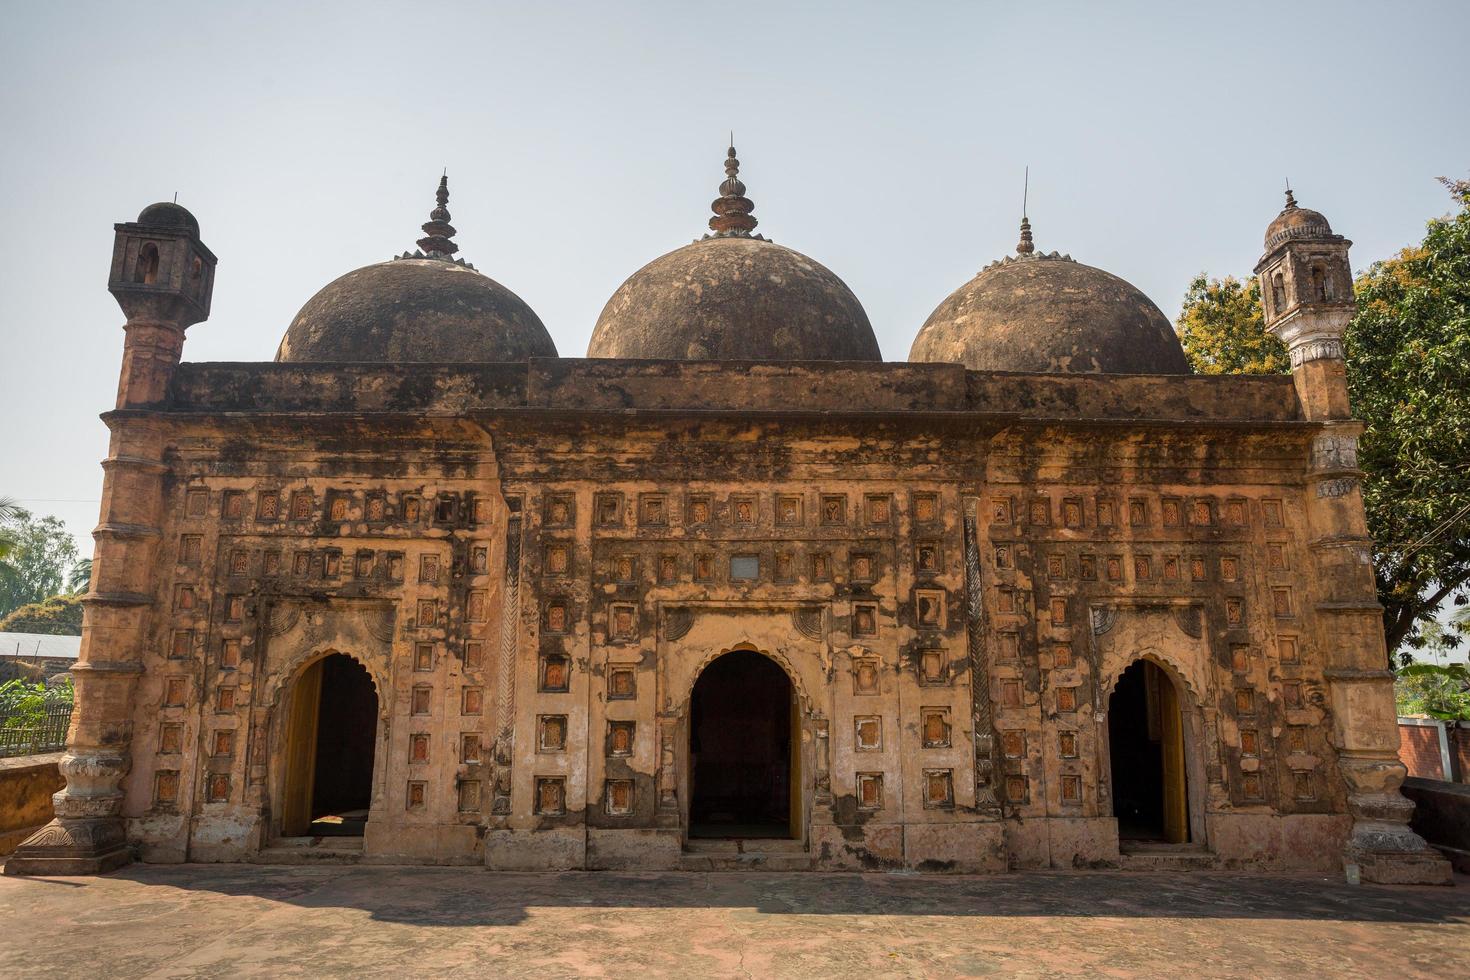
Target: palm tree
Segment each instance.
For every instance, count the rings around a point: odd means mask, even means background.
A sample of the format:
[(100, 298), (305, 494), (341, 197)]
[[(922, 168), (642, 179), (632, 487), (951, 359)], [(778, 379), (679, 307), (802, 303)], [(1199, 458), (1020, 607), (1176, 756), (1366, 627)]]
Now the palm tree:
[(83, 593), (89, 588), (92, 571), (93, 561), (90, 557), (79, 560), (72, 568), (67, 579), (67, 589), (73, 593)]
[(8, 497), (0, 497), (0, 560), (5, 559), (14, 548), (17, 542), (13, 533), (8, 526), (26, 514), (16, 501)]

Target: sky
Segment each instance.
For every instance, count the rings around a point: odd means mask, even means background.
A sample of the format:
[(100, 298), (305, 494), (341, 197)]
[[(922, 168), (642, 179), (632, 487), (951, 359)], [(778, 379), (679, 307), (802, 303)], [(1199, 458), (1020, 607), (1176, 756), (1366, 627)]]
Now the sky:
[(1133, 281), (1173, 319), (1193, 275), (1249, 274), (1289, 177), (1300, 203), (1326, 213), (1360, 269), (1421, 237), (1425, 221), (1450, 209), (1436, 176), (1470, 172), (1470, 63), (1462, 48), (1463, 3), (794, 3), (249, 3), (42, 3), (0, 0), (0, 493), (63, 519), (89, 553), (108, 438), (98, 417), (114, 400), (124, 319), (105, 289), (114, 224), (177, 192), (219, 259), (211, 320), (189, 328), (185, 360), (269, 360), (293, 315), (318, 288), (345, 272), (413, 248), (445, 167), (461, 256), (523, 297), (545, 321), (562, 355), (582, 356), (599, 311), (618, 285), (644, 263), (703, 234), (732, 129), (762, 233), (817, 259), (842, 277), (865, 305), (887, 359), (900, 360), (933, 307), (1017, 241), (1024, 169), (1030, 167), (1029, 211), (1038, 249), (1061, 251)]

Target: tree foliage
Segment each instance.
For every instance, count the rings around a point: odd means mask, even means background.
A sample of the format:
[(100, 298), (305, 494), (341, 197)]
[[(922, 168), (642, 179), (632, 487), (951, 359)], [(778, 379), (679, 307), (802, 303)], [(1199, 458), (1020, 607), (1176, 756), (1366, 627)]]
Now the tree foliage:
[(49, 687), (43, 683), (15, 679), (0, 683), (0, 726), (11, 727), (28, 727), (41, 724), (44, 720), (46, 707), (73, 703), (74, 694), (71, 679), (67, 678), (59, 684)]
[(1286, 373), (1290, 366), (1288, 353), (1283, 343), (1265, 330), (1258, 277), (1243, 281), (1227, 275), (1224, 279), (1209, 279), (1202, 272), (1191, 281), (1176, 325), (1185, 352), (1195, 372), (1208, 375)]
[(5, 615), (22, 605), (39, 601), (62, 592), (70, 569), (77, 563), (77, 545), (60, 520), (52, 516), (36, 518), (23, 509), (13, 508), (12, 515), (5, 523), (6, 534), (11, 544), (8, 553), (0, 562), (0, 615)]
[[(1425, 642), (1424, 626), (1430, 625), (1446, 600), (1462, 606), (1470, 599), (1470, 182), (1446, 182), (1459, 208), (1455, 214), (1429, 222), (1424, 241), (1372, 266), (1356, 280), (1357, 311), (1345, 335), (1348, 383), (1354, 415), (1366, 424), (1359, 452), (1368, 525), (1376, 545), (1375, 569), (1388, 649), (1405, 659)], [(1178, 321), (1181, 342), (1196, 371), (1208, 374), (1277, 372), (1289, 367), (1284, 345), (1265, 334), (1257, 282), (1199, 276), (1192, 282)], [(1450, 628), (1470, 636), (1470, 623), (1459, 619)]]
[(0, 632), (9, 632), (72, 636), (81, 636), (82, 618), (81, 595), (65, 594), (55, 596), (19, 607), (0, 619)]
[[(1349, 390), (1355, 414), (1367, 424), (1358, 458), (1369, 476), (1364, 485), (1364, 499), (1376, 545), (1375, 568), (1380, 599), (1385, 607), (1385, 633), (1390, 651), (1423, 645), (1423, 629), (1447, 599), (1462, 607), (1470, 598), (1470, 186), (1452, 186), (1459, 213), (1430, 222), (1423, 242), (1369, 268), (1356, 282), (1358, 311), (1345, 336)], [(1463, 635), (1468, 625), (1457, 616), (1451, 626)]]

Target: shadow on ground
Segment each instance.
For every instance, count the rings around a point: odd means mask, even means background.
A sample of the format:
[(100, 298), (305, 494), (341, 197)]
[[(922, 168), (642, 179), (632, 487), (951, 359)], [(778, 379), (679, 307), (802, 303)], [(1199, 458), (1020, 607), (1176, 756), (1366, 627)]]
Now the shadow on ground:
[(226, 865), (133, 865), (100, 879), (23, 879), (38, 891), (76, 888), (112, 879), (144, 885), (154, 907), (184, 893), (204, 892), (317, 909), (341, 908), (366, 913), (372, 920), (428, 927), (505, 926), (523, 923), (531, 909), (739, 909), (767, 915), (842, 916), (1179, 919), (1305, 921), (1423, 924), (1470, 923), (1470, 879), (1458, 875), (1459, 888), (1348, 885), (1337, 877), (1314, 875), (1268, 876), (1210, 873), (1034, 872), (989, 876), (727, 872), (723, 873), (507, 873), (482, 869), (377, 866), (287, 867)]

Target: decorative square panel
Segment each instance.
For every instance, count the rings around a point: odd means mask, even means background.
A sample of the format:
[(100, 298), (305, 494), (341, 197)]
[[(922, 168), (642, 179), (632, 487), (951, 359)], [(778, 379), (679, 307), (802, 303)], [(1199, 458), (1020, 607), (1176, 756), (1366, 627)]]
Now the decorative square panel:
[(876, 606), (869, 604), (854, 604), (852, 618), (852, 635), (857, 636), (872, 636), (877, 634), (877, 615)]
[(929, 523), (937, 520), (939, 516), (939, 503), (937, 494), (929, 493), (916, 493), (913, 497), (913, 509), (915, 521), (919, 523)]
[(803, 498), (799, 495), (778, 495), (776, 499), (776, 520), (779, 525), (788, 526), (800, 525), (803, 520)]
[(429, 757), (431, 738), (428, 733), (412, 733), (409, 737), (409, 764), (422, 764), (429, 762)]
[(854, 695), (879, 695), (879, 668), (876, 659), (866, 658), (855, 659), (853, 665)]
[(856, 774), (857, 804), (859, 810), (880, 810), (883, 806), (883, 774), (875, 772), (861, 772)]
[(933, 589), (919, 589), (914, 591), (916, 622), (919, 628), (942, 630), (947, 624), (946, 594), (943, 590)]
[(636, 722), (629, 720), (609, 721), (606, 745), (606, 754), (611, 757), (624, 758), (633, 755), (636, 729)]
[(154, 784), (154, 802), (155, 806), (170, 807), (177, 803), (180, 780), (179, 770), (159, 770), (155, 773)]
[(479, 641), (467, 641), (464, 648), (465, 652), (464, 663), (466, 669), (477, 670), (483, 667), (483, 643)]
[(574, 496), (570, 494), (559, 493), (547, 495), (544, 499), (543, 506), (543, 525), (552, 528), (565, 528), (573, 526), (575, 521)]
[(1082, 781), (1080, 776), (1072, 774), (1064, 774), (1061, 778), (1060, 790), (1061, 802), (1066, 805), (1080, 805), (1082, 801)]
[(706, 495), (692, 495), (687, 498), (686, 509), (686, 522), (691, 525), (704, 525), (710, 522), (712, 514), (712, 507), (711, 498)]
[(630, 667), (610, 667), (607, 672), (609, 700), (630, 700), (636, 698), (636, 675), (634, 669)]
[(946, 685), (949, 681), (949, 666), (946, 652), (938, 649), (928, 649), (919, 651), (919, 680), (926, 685)]
[(945, 748), (951, 746), (950, 708), (942, 707), (925, 707), (920, 710), (920, 725), (921, 743), (923, 748)]
[(427, 782), (422, 780), (411, 780), (407, 782), (405, 800), (407, 810), (421, 810), (426, 808), (427, 802)]
[(890, 524), (891, 500), (888, 494), (867, 494), (864, 499), (865, 522), (872, 527)]
[(191, 518), (202, 518), (206, 516), (208, 511), (209, 491), (205, 489), (192, 489), (187, 492), (185, 499), (185, 516)]
[(434, 645), (430, 643), (417, 643), (415, 647), (413, 667), (414, 671), (429, 671), (433, 670), (435, 658), (434, 653)]
[(821, 524), (828, 526), (837, 526), (846, 524), (847, 497), (843, 495), (823, 495), (820, 500), (820, 514)]
[(176, 722), (168, 722), (160, 725), (159, 754), (175, 754), (182, 752), (183, 740), (183, 724)]
[(1060, 731), (1058, 735), (1058, 753), (1061, 758), (1076, 759), (1079, 755), (1078, 733), (1074, 731)]
[(634, 808), (634, 784), (632, 780), (624, 779), (607, 780), (605, 787), (605, 810), (608, 816), (623, 816), (632, 815)]
[(566, 813), (566, 777), (557, 776), (551, 777), (539, 776), (534, 779), (535, 792), (534, 803), (534, 812), (538, 815), (560, 815)]
[(570, 670), (570, 662), (566, 656), (559, 654), (547, 654), (540, 657), (538, 690), (545, 693), (563, 693), (569, 690)]
[(639, 501), (639, 520), (641, 525), (648, 526), (665, 526), (668, 522), (668, 507), (665, 495), (656, 493), (640, 494)]
[(419, 685), (411, 689), (411, 715), (425, 715), (430, 714), (431, 688), (425, 685)]
[(603, 528), (621, 527), (623, 523), (622, 504), (622, 495), (618, 493), (597, 493), (594, 498), (594, 518), (598, 527)]
[(543, 630), (548, 633), (559, 634), (567, 632), (570, 627), (569, 603), (563, 599), (554, 599), (546, 602), (544, 606), (543, 617)]
[(564, 715), (542, 715), (537, 717), (537, 751), (544, 753), (559, 753), (566, 751), (568, 728), (568, 717)]
[(1009, 730), (1001, 732), (1001, 743), (1003, 756), (1008, 759), (1021, 759), (1025, 757), (1025, 732), (1020, 730)]
[(462, 812), (475, 812), (479, 810), (481, 805), (481, 790), (482, 784), (480, 780), (462, 780), (458, 782), (457, 795), (457, 811)]
[(882, 721), (880, 716), (859, 716), (854, 719), (854, 738), (855, 752), (882, 752)]
[(467, 765), (480, 763), (482, 750), (481, 735), (477, 733), (462, 733), (460, 737), (460, 745), (459, 762)]
[(929, 808), (949, 808), (954, 806), (953, 771), (949, 769), (924, 769), (923, 773), (924, 791), (924, 807)]
[(733, 524), (746, 526), (755, 524), (758, 516), (758, 506), (756, 498), (752, 495), (745, 495), (731, 495), (730, 502), (730, 510), (731, 520)]
[(461, 715), (478, 715), (482, 713), (483, 707), (483, 688), (476, 686), (464, 686), (461, 693)]

